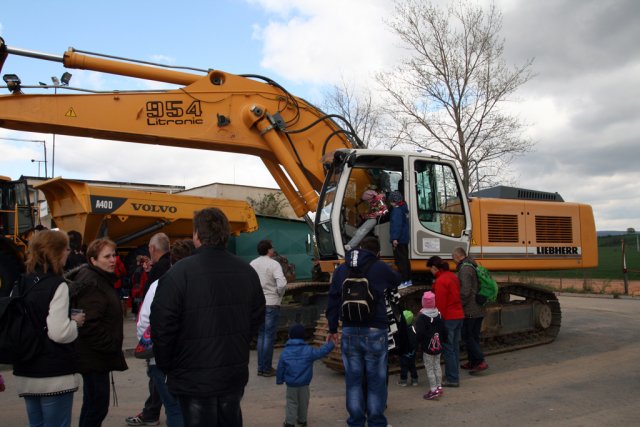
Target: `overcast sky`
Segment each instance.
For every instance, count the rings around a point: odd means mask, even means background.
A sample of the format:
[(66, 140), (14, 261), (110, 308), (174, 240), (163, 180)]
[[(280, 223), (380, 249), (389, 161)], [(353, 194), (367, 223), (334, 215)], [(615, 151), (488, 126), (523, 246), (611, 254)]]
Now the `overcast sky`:
[[(63, 4), (25, 0), (11, 13), (0, 16), (0, 34), (9, 46), (61, 55), (69, 47), (139, 59), (243, 73), (264, 74), (276, 80), (295, 94), (318, 103), (326, 88), (342, 79), (366, 83), (374, 73), (392, 66), (404, 53), (383, 20), (394, 11), (390, 0), (247, 0), (190, 1), (181, 6), (169, 1), (135, 2), (120, 0), (100, 3), (72, 0)], [(518, 186), (560, 193), (565, 200), (592, 204), (598, 230), (640, 229), (640, 136), (640, 2), (636, 0), (499, 0), (496, 4), (502, 9), (507, 62), (517, 64), (534, 57), (533, 70), (536, 76), (518, 91), (518, 101), (512, 109), (530, 124), (529, 135), (537, 142), (534, 151), (516, 160), (512, 168)], [(275, 187), (274, 182), (259, 160), (245, 156), (122, 143), (85, 140), (58, 135), (56, 139), (55, 176), (193, 186), (222, 182)], [(38, 175), (37, 164), (30, 161), (43, 158), (42, 143), (13, 142), (0, 139), (0, 176)], [(11, 56), (6, 62), (2, 73), (17, 73), (25, 84), (37, 84), (65, 72), (61, 64)], [(147, 82), (129, 80), (72, 69), (72, 85), (103, 90), (158, 87)], [(46, 139), (51, 172), (52, 135), (0, 130), (0, 138)]]

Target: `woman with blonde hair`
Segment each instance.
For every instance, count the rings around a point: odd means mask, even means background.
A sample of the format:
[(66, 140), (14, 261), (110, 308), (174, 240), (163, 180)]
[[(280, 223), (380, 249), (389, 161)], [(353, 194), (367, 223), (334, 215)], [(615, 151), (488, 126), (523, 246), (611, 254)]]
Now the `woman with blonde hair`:
[(108, 412), (110, 398), (109, 371), (126, 371), (127, 365), (122, 351), (123, 337), (123, 314), (119, 298), (112, 288), (117, 278), (114, 272), (116, 261), (116, 244), (107, 238), (99, 238), (90, 243), (86, 251), (88, 263), (69, 272), (66, 276), (71, 280), (70, 287), (71, 299), (75, 307), (83, 309), (86, 315), (86, 322), (80, 333), (76, 347), (78, 354), (78, 370), (83, 376), (83, 401), (79, 423), (80, 427), (95, 427), (101, 425)]
[(36, 233), (30, 241), (25, 275), (19, 283), (17, 291), (21, 292), (32, 310), (35, 320), (46, 326), (46, 334), (41, 351), (32, 359), (15, 363), (13, 371), (19, 396), (24, 397), (30, 426), (52, 426), (59, 427), (70, 426), (73, 400), (73, 394), (79, 387), (79, 376), (77, 375), (76, 356), (72, 342), (78, 337), (78, 327), (84, 326), (85, 314), (75, 314), (70, 317), (69, 296), (69, 289), (62, 276), (63, 269), (69, 253), (69, 241), (66, 233), (59, 231), (45, 230)]

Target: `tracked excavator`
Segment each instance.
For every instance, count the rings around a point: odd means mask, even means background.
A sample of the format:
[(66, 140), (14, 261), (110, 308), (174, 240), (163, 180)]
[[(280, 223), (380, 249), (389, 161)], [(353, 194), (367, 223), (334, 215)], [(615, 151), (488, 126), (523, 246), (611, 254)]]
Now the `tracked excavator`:
[[(589, 205), (548, 200), (548, 193), (527, 192), (510, 199), (470, 197), (463, 193), (460, 176), (453, 162), (421, 153), (367, 149), (346, 120), (339, 116), (326, 114), (305, 100), (295, 96), (271, 79), (256, 75), (236, 75), (218, 70), (201, 70), (169, 67), (69, 48), (61, 56), (11, 47), (0, 41), (0, 60), (2, 64), (11, 55), (58, 62), (71, 69), (83, 69), (173, 84), (176, 89), (145, 91), (79, 91), (67, 86), (69, 93), (45, 94), (28, 92), (41, 86), (24, 86), (16, 74), (3, 75), (9, 94), (0, 96), (0, 127), (23, 131), (53, 133), (93, 138), (248, 154), (260, 157), (299, 217), (315, 212), (312, 225), (323, 270), (331, 272), (345, 257), (345, 246), (355, 234), (362, 220), (361, 194), (373, 186), (387, 195), (392, 191), (401, 191), (410, 209), (411, 242), (409, 250), (414, 286), (401, 290), (401, 305), (415, 312), (420, 308), (420, 296), (431, 284), (425, 261), (434, 254), (449, 260), (454, 247), (462, 247), (482, 265), (494, 272), (590, 268), (597, 266), (597, 243), (593, 213)], [(553, 292), (524, 283), (500, 283), (498, 301), (487, 308), (482, 335), (487, 353), (503, 351), (551, 342), (557, 336), (561, 321), (560, 305)], [(372, 231), (381, 241), (381, 259), (393, 263), (388, 224), (381, 220)], [(321, 319), (316, 330), (316, 340), (324, 340), (327, 322)], [(340, 370), (339, 349), (325, 363), (332, 368)]]

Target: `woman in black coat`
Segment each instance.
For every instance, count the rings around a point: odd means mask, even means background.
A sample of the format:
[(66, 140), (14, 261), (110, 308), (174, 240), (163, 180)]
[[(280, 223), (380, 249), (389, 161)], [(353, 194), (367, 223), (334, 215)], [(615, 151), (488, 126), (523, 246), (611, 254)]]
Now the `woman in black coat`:
[(81, 330), (77, 341), (78, 363), (78, 370), (82, 375), (84, 392), (79, 427), (95, 427), (101, 425), (108, 412), (109, 404), (109, 371), (125, 371), (127, 367), (122, 349), (123, 339), (123, 314), (118, 295), (114, 292), (113, 285), (117, 279), (114, 271), (116, 260), (115, 243), (105, 237), (93, 241), (88, 247), (86, 252), (89, 263), (69, 272), (67, 276), (71, 282), (70, 293), (73, 306), (83, 310), (86, 316), (85, 324)]
[(45, 230), (36, 233), (30, 241), (25, 274), (18, 286), (38, 325), (42, 327), (46, 326), (46, 337), (41, 337), (41, 346), (36, 356), (27, 360), (15, 361), (13, 368), (18, 396), (24, 397), (30, 426), (70, 426), (74, 393), (79, 385), (73, 341), (77, 338), (79, 329), (84, 323), (85, 314), (75, 314), (69, 317), (69, 290), (62, 276), (63, 267), (69, 253), (67, 234), (61, 231)]

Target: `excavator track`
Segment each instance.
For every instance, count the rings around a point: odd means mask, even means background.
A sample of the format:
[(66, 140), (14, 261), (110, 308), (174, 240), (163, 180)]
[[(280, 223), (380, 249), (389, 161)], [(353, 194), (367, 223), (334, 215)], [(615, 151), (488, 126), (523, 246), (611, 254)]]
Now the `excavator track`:
[[(522, 283), (499, 283), (499, 292), (497, 302), (487, 306), (481, 334), (482, 348), (486, 355), (497, 354), (550, 343), (556, 338), (559, 332), (561, 323), (561, 312), (559, 302), (555, 294), (541, 287)], [(414, 286), (400, 291), (402, 308), (411, 310), (416, 314), (421, 307), (421, 297), (424, 291), (431, 288), (427, 286)], [(339, 345), (322, 361), (327, 367), (338, 372), (345, 372), (342, 363), (340, 346)], [(314, 335), (314, 343), (321, 344), (325, 342), (328, 334), (328, 325), (327, 320), (323, 315), (317, 322)], [(395, 373), (399, 371), (398, 356), (392, 353), (389, 359), (389, 373)], [(466, 359), (466, 351), (462, 347), (461, 352), (461, 360)], [(419, 354), (416, 359), (422, 360)]]

